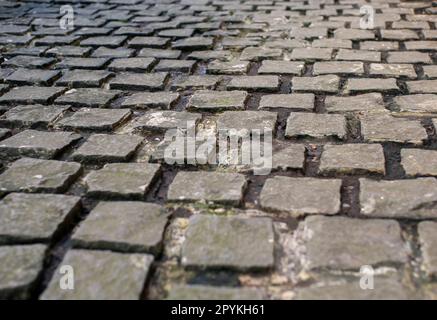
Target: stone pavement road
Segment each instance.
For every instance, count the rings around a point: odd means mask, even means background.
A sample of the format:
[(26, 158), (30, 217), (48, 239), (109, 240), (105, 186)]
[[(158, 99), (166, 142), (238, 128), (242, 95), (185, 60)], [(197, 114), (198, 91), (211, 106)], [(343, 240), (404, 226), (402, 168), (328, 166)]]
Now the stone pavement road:
[[(326, 299), (347, 298), (431, 299), (437, 297), (437, 135), (437, 8), (431, 1), (369, 0), (33, 0), (20, 1), (0, 0), (0, 298), (76, 299), (158, 299), (209, 298), (242, 299)], [(166, 129), (187, 126), (188, 119), (198, 132), (216, 133), (217, 128), (270, 128), (274, 130), (273, 167), (269, 176), (255, 175), (250, 168), (230, 165), (168, 165), (163, 160), (163, 139)], [(360, 7), (369, 5), (375, 12), (373, 28), (360, 29)], [(373, 290), (363, 290), (359, 285), (370, 281), (362, 269), (365, 265), (373, 267)], [(59, 13), (63, 5), (72, 5), (72, 21)], [(68, 282), (74, 270), (74, 290), (64, 289)]]

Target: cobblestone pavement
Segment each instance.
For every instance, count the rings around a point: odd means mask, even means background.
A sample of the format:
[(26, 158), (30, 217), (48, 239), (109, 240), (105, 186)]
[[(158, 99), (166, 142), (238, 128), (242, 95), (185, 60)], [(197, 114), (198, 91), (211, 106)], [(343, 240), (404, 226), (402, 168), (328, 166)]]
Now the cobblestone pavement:
[[(96, 298), (128, 299), (197, 298), (256, 299), (373, 298), (437, 298), (437, 179), (437, 8), (431, 1), (365, 0), (39, 0), (17, 1), (0, 0), (0, 298), (79, 299)], [(268, 176), (256, 175), (247, 167), (202, 165), (168, 165), (163, 161), (162, 144), (165, 130), (186, 124), (188, 119), (201, 132), (215, 132), (217, 127), (237, 129), (266, 127), (274, 129), (273, 170)], [(374, 29), (360, 29), (360, 7), (370, 5), (375, 11)], [(363, 290), (360, 286), (363, 265), (374, 267), (374, 290)], [(74, 26), (60, 27), (60, 8), (64, 5), (74, 6)], [(68, 265), (74, 269), (74, 290), (60, 289)]]

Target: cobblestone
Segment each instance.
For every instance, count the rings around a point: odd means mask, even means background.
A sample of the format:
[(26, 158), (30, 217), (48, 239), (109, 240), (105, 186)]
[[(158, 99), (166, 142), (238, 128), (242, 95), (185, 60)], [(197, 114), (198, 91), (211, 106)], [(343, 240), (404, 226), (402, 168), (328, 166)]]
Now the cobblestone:
[[(0, 1), (0, 251), (9, 253), (0, 259), (0, 298), (57, 299), (162, 299), (166, 298), (283, 299), (423, 299), (437, 298), (435, 250), (435, 213), (437, 70), (437, 10), (430, 1), (382, 0), (354, 1), (274, 1), (144, 0), (74, 1), (74, 30), (60, 28), (59, 8), (68, 2), (63, 1)], [(232, 153), (221, 158), (220, 135), (226, 130), (229, 139), (252, 138), (252, 160), (258, 160), (255, 130), (261, 130), (263, 159), (268, 171), (257, 172), (257, 164), (231, 164)], [(198, 152), (197, 159), (188, 154), (166, 156), (170, 128), (196, 135), (188, 138)], [(61, 266), (73, 263), (76, 283), (74, 291), (60, 290)], [(360, 290), (360, 265), (372, 265), (375, 271), (375, 290)], [(373, 28), (361, 28), (360, 6), (371, 5), (375, 11)], [(270, 137), (268, 129), (272, 131), (272, 154), (264, 147)]]
[(267, 218), (256, 218), (248, 219), (233, 217), (228, 217), (197, 215), (190, 219), (185, 242), (182, 248), (182, 261), (183, 265), (188, 267), (211, 268), (228, 268), (244, 270), (253, 269), (264, 269), (272, 267), (274, 262), (273, 250), (274, 240), (273, 226), (271, 220)]
[(163, 234), (167, 221), (168, 215), (160, 205), (137, 202), (112, 202), (101, 202), (94, 208), (86, 219), (73, 234), (72, 238), (74, 247), (103, 250), (104, 249), (115, 250), (123, 252), (144, 252), (157, 253), (162, 243)]

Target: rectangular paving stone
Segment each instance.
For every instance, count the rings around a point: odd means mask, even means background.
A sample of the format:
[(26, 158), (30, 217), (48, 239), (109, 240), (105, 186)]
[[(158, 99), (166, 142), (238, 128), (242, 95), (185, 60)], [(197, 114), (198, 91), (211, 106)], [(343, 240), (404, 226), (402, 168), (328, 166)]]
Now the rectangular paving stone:
[(280, 176), (267, 179), (261, 192), (260, 197), (260, 204), (263, 210), (288, 213), (292, 216), (299, 216), (309, 214), (326, 214), (330, 215), (338, 213), (340, 209), (340, 196), (341, 180), (337, 179), (332, 179), (328, 180), (324, 179), (308, 178), (295, 178)]
[(111, 201), (109, 202), (99, 202), (86, 218), (79, 226), (72, 236), (72, 240), (74, 248), (80, 248), (117, 251), (122, 252), (126, 252), (149, 253), (158, 254), (162, 244), (164, 230), (168, 221), (168, 213), (165, 208), (157, 204), (129, 201), (121, 202)]
[(293, 110), (298, 111), (313, 111), (315, 103), (315, 98), (314, 94), (310, 93), (295, 93), (291, 94), (282, 94), (262, 95), (259, 105), (259, 109), (270, 109), (281, 108)]
[(185, 129), (195, 127), (202, 117), (201, 114), (197, 113), (184, 112), (170, 111), (164, 110), (166, 111), (148, 111), (142, 116), (134, 120), (131, 125), (133, 131), (141, 131), (160, 132), (164, 132), (170, 129)]
[(422, 268), (425, 272), (428, 277), (434, 278), (437, 274), (437, 256), (435, 250), (437, 243), (436, 233), (437, 229), (437, 223), (430, 221), (421, 222), (418, 226), (419, 242), (420, 242), (423, 260), (423, 264)]
[(128, 47), (135, 48), (145, 48), (143, 47), (152, 48), (159, 48), (164, 49), (164, 48), (170, 41), (169, 39), (162, 37), (158, 37), (152, 36), (148, 37), (144, 36), (137, 36), (128, 41)]
[(67, 86), (72, 88), (95, 87), (99, 87), (107, 80), (112, 76), (112, 73), (102, 70), (67, 70), (63, 75), (56, 83), (57, 86)]
[(422, 66), (425, 78), (437, 78), (437, 66)]
[(64, 150), (70, 145), (82, 137), (74, 133), (60, 132), (50, 132), (31, 130), (26, 130), (12, 136), (0, 142), (0, 152), (2, 153), (2, 157), (10, 157), (12, 158), (21, 156), (25, 156), (45, 159), (49, 159), (53, 158)]
[(402, 30), (388, 30), (384, 29), (382, 30), (381, 31), (381, 37), (382, 39), (399, 41), (411, 39), (420, 39), (416, 31), (406, 29)]
[[(433, 150), (407, 149), (401, 149), (401, 164), (405, 171), (408, 176), (432, 176), (437, 175), (437, 163), (436, 159), (437, 153)], [(435, 120), (432, 121), (435, 123)]]
[(367, 78), (354, 78), (352, 79), (348, 79), (345, 90), (347, 92), (367, 92), (371, 91), (384, 92), (388, 92), (399, 91), (399, 87), (397, 86), (396, 79), (392, 78), (385, 79)]
[(196, 62), (193, 60), (177, 60), (165, 59), (161, 59), (158, 64), (154, 67), (154, 71), (159, 72), (166, 72), (164, 71), (173, 72), (177, 72), (188, 73), (193, 69)]
[(131, 57), (135, 53), (135, 49), (121, 48), (123, 47), (113, 49), (113, 48), (102, 47), (98, 47), (97, 49), (93, 51), (91, 57), (99, 57), (120, 58), (126, 58)]
[(321, 92), (334, 93), (338, 92), (340, 83), (340, 78), (335, 75), (321, 75), (323, 76), (307, 77), (294, 77), (292, 80), (292, 88), (293, 92), (297, 91), (312, 92)]
[(155, 63), (155, 59), (151, 58), (140, 58), (119, 58), (112, 61), (108, 67), (109, 70), (119, 72), (119, 71), (138, 72), (146, 72), (150, 71), (152, 67)]
[(32, 84), (41, 85), (49, 85), (60, 75), (59, 71), (52, 70), (48, 70), (26, 69), (20, 68), (5, 78), (6, 81), (13, 84), (24, 85), (34, 85)]
[(170, 186), (167, 197), (169, 201), (177, 201), (188, 202), (203, 201), (237, 206), (241, 204), (244, 190), (246, 186), (246, 180), (243, 175), (234, 173), (206, 172), (194, 172), (182, 171), (177, 174)]
[(135, 93), (129, 96), (124, 97), (121, 103), (121, 107), (132, 108), (144, 109), (149, 108), (157, 108), (168, 109), (172, 106), (178, 101), (179, 97), (179, 93), (163, 92), (138, 92), (140, 93)]
[(305, 146), (300, 144), (280, 144), (275, 146), (273, 146), (272, 169), (278, 170), (282, 170), (295, 169), (301, 170), (304, 168), (305, 156)]
[(122, 44), (127, 38), (126, 36), (98, 36), (96, 37), (90, 37), (86, 39), (81, 41), (80, 44), (82, 46), (87, 46), (96, 47), (103, 46), (111, 48), (115, 48), (121, 46)]
[(11, 193), (0, 201), (0, 210), (2, 213), (0, 216), (0, 242), (5, 243), (12, 243), (15, 241), (49, 242), (48, 241), (62, 232), (62, 224), (71, 222), (80, 209), (80, 197), (63, 195)]
[(305, 239), (306, 257), (306, 269), (356, 270), (360, 269), (363, 265), (378, 266), (384, 265), (403, 264), (408, 260), (406, 244), (403, 243), (401, 236), (401, 230), (398, 222), (391, 220), (370, 220), (354, 219), (343, 217), (335, 217), (312, 216), (306, 218), (302, 225), (308, 235), (312, 236)]
[(319, 169), (319, 174), (374, 174), (385, 175), (385, 160), (382, 146), (378, 144), (346, 144), (344, 145), (325, 145), (323, 151), (320, 162)]
[(304, 69), (305, 63), (296, 61), (283, 61), (263, 60), (262, 64), (258, 70), (258, 74), (275, 74), (296, 75), (301, 75)]
[(372, 290), (364, 290), (360, 287), (359, 278), (344, 282), (343, 281), (330, 283), (325, 284), (321, 286), (316, 285), (309, 287), (298, 289), (296, 293), (296, 300), (404, 300), (411, 299), (411, 293), (405, 285), (399, 280), (392, 277), (385, 278), (383, 275), (374, 279), (379, 285), (374, 287)]
[(181, 54), (181, 51), (179, 50), (156, 49), (150, 48), (144, 48), (139, 51), (138, 56), (139, 57), (147, 57), (159, 59), (178, 59)]
[(417, 76), (413, 64), (381, 64), (371, 63), (369, 73), (371, 75), (375, 75), (391, 77), (401, 77), (416, 78)]
[(77, 163), (51, 160), (45, 160), (29, 158), (22, 158), (12, 163), (9, 168), (0, 175), (0, 193), (17, 192), (40, 193), (60, 193), (65, 191), (73, 182), (81, 172), (81, 165)]
[(34, 244), (30, 245), (25, 245), (3, 246), (0, 247), (0, 259), (2, 263), (0, 270), (0, 299), (29, 299), (31, 295), (31, 291), (36, 283), (43, 269), (45, 254), (47, 247), (46, 245), (38, 244)]
[(133, 155), (140, 145), (143, 139), (140, 136), (116, 134), (111, 135), (109, 134), (93, 134), (73, 153), (71, 157), (74, 161), (98, 163), (101, 162), (121, 162), (128, 161)]
[(153, 73), (149, 74), (131, 73), (121, 73), (116, 75), (114, 79), (110, 81), (109, 85), (110, 89), (129, 90), (141, 91), (144, 90), (159, 90), (163, 89), (168, 75), (167, 73)]
[(0, 124), (8, 126), (21, 127), (44, 126), (46, 127), (51, 124), (56, 120), (60, 118), (69, 107), (63, 106), (47, 106), (35, 104), (33, 105), (23, 105), (17, 106), (9, 110), (3, 114), (0, 118)]
[(385, 142), (408, 143), (416, 145), (422, 145), (424, 140), (428, 138), (426, 131), (421, 124), (420, 121), (414, 120), (396, 118), (389, 115), (378, 115), (368, 115), (364, 116), (360, 119), (362, 135), (365, 141), (376, 142)]
[[(364, 50), (379, 51), (387, 51), (398, 50), (399, 48), (399, 43), (395, 41), (362, 41), (364, 42), (360, 42), (360, 49)], [(388, 30), (391, 31), (395, 31), (393, 30)]]
[(109, 58), (86, 58), (78, 57), (80, 58), (71, 57), (69, 58), (65, 58), (61, 61), (55, 65), (55, 68), (60, 69), (88, 69), (92, 70), (101, 69), (109, 62)]
[(213, 38), (209, 37), (191, 37), (187, 38), (175, 41), (171, 44), (172, 48), (181, 50), (186, 51), (202, 50), (211, 49), (213, 45)]
[[(40, 300), (130, 300), (139, 299), (141, 294), (153, 260), (153, 256), (146, 254), (126, 254), (107, 251), (83, 250), (73, 249), (75, 250), (69, 250), (49, 283), (47, 288), (42, 294)], [(59, 271), (65, 265), (73, 267), (75, 278), (75, 290), (62, 290), (59, 285), (61, 279), (64, 274)]]
[(80, 47), (76, 46), (62, 46), (58, 47), (54, 47), (49, 49), (44, 53), (48, 56), (53, 57), (83, 57), (88, 54), (92, 51), (91, 48)]
[(433, 178), (422, 178), (402, 180), (380, 181), (375, 181), (364, 178), (360, 180), (360, 195), (361, 213), (369, 217), (400, 218), (412, 219), (433, 218), (436, 214), (432, 204), (436, 201), (437, 195), (436, 189), (437, 181)]
[(142, 199), (148, 191), (160, 172), (160, 164), (142, 163), (128, 163), (126, 164), (107, 164), (100, 170), (91, 171), (85, 178), (85, 182), (88, 188), (87, 195), (92, 196), (109, 198), (114, 197)]
[(75, 107), (88, 107), (101, 108), (106, 106), (120, 94), (120, 91), (112, 90), (107, 90), (95, 88), (75, 88), (67, 91), (61, 96), (55, 100), (55, 104), (64, 105), (69, 105)]
[(2, 63), (2, 67), (12, 67), (33, 68), (44, 68), (52, 64), (55, 60), (56, 59), (51, 58), (37, 57), (21, 55), (17, 55), (7, 60)]
[(257, 217), (251, 218), (227, 217), (218, 216), (196, 215), (190, 218), (185, 241), (182, 247), (182, 264), (187, 267), (208, 268), (222, 268), (242, 270), (259, 270), (271, 268), (274, 262), (273, 250), (274, 248), (274, 236), (272, 222), (270, 218), (261, 218)]
[(313, 60), (330, 60), (332, 57), (332, 52), (333, 52), (332, 48), (294, 48), (292, 52), (289, 56), (290, 60), (315, 61)]
[(332, 74), (364, 74), (364, 66), (362, 62), (338, 62), (334, 61), (332, 62), (316, 62), (313, 67), (313, 75)]
[(8, 92), (1, 96), (0, 97), (0, 104), (14, 103), (15, 104), (22, 104), (43, 103), (43, 104), (51, 102), (53, 99), (61, 94), (67, 89), (64, 88), (46, 87), (24, 86), (13, 88)]
[(200, 300), (204, 299), (211, 300), (263, 300), (263, 293), (259, 290), (254, 289), (250, 288), (236, 288), (220, 287), (201, 285), (178, 285), (172, 287), (168, 295), (167, 300)]
[(406, 83), (409, 93), (425, 93), (423, 94), (430, 93), (437, 93), (437, 80), (419, 80), (417, 81), (407, 81)]
[(240, 90), (255, 91), (274, 92), (278, 90), (280, 84), (278, 76), (259, 75), (261, 76), (239, 76), (233, 77), (226, 87), (229, 90)]
[(346, 120), (344, 116), (340, 115), (319, 114), (311, 113), (303, 113), (291, 112), (287, 120), (285, 135), (286, 137), (295, 138), (306, 138), (306, 137), (319, 139), (326, 138), (334, 138), (342, 140), (346, 138)]
[(325, 99), (325, 106), (328, 113), (335, 113), (358, 112), (376, 112), (385, 111), (383, 99), (381, 93), (369, 93), (347, 97), (341, 96), (327, 96)]
[(432, 61), (428, 53), (419, 52), (415, 51), (403, 51), (405, 52), (399, 51), (401, 52), (389, 52), (386, 60), (387, 60), (388, 63), (421, 63), (430, 64), (433, 62)]
[(130, 118), (132, 113), (130, 110), (122, 109), (99, 109), (81, 108), (70, 116), (65, 117), (56, 123), (56, 127), (58, 127), (67, 130), (75, 130), (98, 131), (112, 131)]
[(201, 90), (195, 92), (191, 97), (188, 103), (187, 110), (206, 110), (210, 111), (233, 110), (238, 110), (245, 109), (245, 103), (248, 98), (248, 94), (244, 91), (219, 91)]
[(267, 131), (275, 132), (276, 128), (277, 116), (276, 112), (262, 111), (225, 111), (218, 116), (217, 122), (217, 129), (220, 131), (229, 135), (237, 135), (243, 137), (249, 135), (252, 130), (258, 130), (262, 136)]
[(254, 47), (253, 47), (247, 47), (242, 51), (239, 59), (243, 61), (260, 61), (266, 59), (279, 59), (282, 55), (282, 50), (277, 48)]
[(437, 95), (433, 94), (415, 94), (413, 95), (406, 95), (394, 97), (394, 101), (395, 105), (399, 108), (399, 112), (402, 113), (416, 115), (434, 115), (437, 111)]
[(171, 86), (171, 90), (190, 90), (211, 89), (215, 89), (218, 84), (222, 79), (222, 77), (214, 75), (193, 75), (181, 77), (174, 82)]
[(234, 60), (230, 61), (226, 61), (214, 60), (209, 63), (207, 67), (207, 73), (214, 74), (220, 74), (239, 75), (243, 75), (247, 73), (249, 69), (250, 65), (249, 61)]
[(339, 50), (336, 56), (336, 60), (351, 61), (361, 61), (380, 62), (381, 60), (381, 53), (376, 51), (361, 50), (339, 49)]

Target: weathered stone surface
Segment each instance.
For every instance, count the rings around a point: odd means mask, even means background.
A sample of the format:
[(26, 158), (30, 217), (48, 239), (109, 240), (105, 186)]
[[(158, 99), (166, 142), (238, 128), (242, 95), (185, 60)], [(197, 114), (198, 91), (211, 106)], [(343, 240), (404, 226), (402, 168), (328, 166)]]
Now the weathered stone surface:
[(37, 192), (59, 193), (66, 190), (81, 172), (81, 168), (80, 164), (72, 162), (66, 162), (51, 160), (42, 160), (30, 158), (21, 158), (13, 163), (7, 170), (0, 175), (0, 193), (15, 192), (28, 192), (32, 193)]
[(408, 176), (432, 176), (437, 175), (437, 152), (432, 150), (408, 149), (401, 149), (401, 164), (405, 171)]
[(314, 94), (310, 93), (304, 93), (300, 94), (296, 93), (294, 94), (283, 94), (263, 95), (260, 100), (259, 109), (269, 109), (282, 108), (294, 110), (298, 111), (303, 110), (310, 111), (314, 109), (315, 99)]
[(76, 107), (93, 107), (98, 108), (107, 106), (120, 92), (116, 90), (106, 90), (94, 88), (78, 88), (76, 89), (71, 89), (65, 92), (62, 96), (58, 97), (55, 101), (56, 104), (66, 105), (70, 105)]
[(176, 90), (189, 90), (210, 89), (215, 89), (217, 85), (222, 79), (220, 76), (212, 75), (205, 75), (201, 76), (197, 75), (193, 75), (189, 76), (185, 76), (178, 79), (172, 84), (171, 89)]
[(46, 70), (26, 69), (21, 68), (6, 77), (6, 81), (10, 83), (22, 85), (30, 85), (34, 84), (43, 85), (48, 85), (52, 83), (54, 79), (55, 79), (60, 75), (59, 71), (50, 70)]
[(70, 116), (64, 118), (56, 123), (56, 126), (68, 130), (78, 130), (101, 131), (111, 131), (131, 117), (131, 110), (119, 109), (97, 109), (81, 108)]
[(190, 99), (187, 108), (195, 110), (208, 110), (212, 111), (229, 110), (240, 110), (245, 108), (245, 103), (248, 97), (247, 93), (244, 91), (219, 91), (219, 92), (207, 90), (199, 90), (201, 91), (196, 91)]
[(170, 300), (263, 300), (263, 295), (261, 291), (255, 289), (241, 288), (237, 288), (217, 287), (201, 285), (176, 285), (170, 289), (167, 299)]
[(2, 140), (10, 136), (11, 132), (10, 134), (10, 130), (6, 129), (0, 129), (0, 140)]
[(127, 161), (135, 152), (141, 143), (143, 139), (138, 136), (117, 134), (112, 135), (106, 134), (94, 134), (89, 137), (84, 144), (79, 147), (72, 155), (72, 159), (75, 161), (84, 162), (120, 162)]
[(381, 60), (381, 53), (376, 51), (354, 50), (344, 49), (340, 49), (337, 54), (336, 59), (336, 60), (349, 61), (361, 61), (380, 62)]
[(231, 173), (209, 172), (196, 172), (182, 171), (178, 173), (170, 186), (167, 197), (169, 201), (181, 201), (185, 202), (198, 201), (203, 201), (233, 205), (239, 205), (241, 202), (243, 197), (243, 193), (246, 186), (246, 180), (244, 176), (240, 174)]
[(91, 212), (75, 232), (72, 237), (73, 247), (104, 250), (113, 250), (125, 252), (143, 252), (158, 253), (162, 243), (164, 229), (167, 223), (168, 214), (163, 207), (155, 204), (129, 201), (125, 202), (100, 202)]
[(437, 181), (433, 178), (420, 178), (412, 180), (374, 181), (364, 178), (360, 180), (360, 193), (361, 213), (367, 216), (376, 217), (405, 218), (411, 219), (430, 218), (437, 216), (432, 204), (437, 200), (437, 190), (436, 192)]
[(250, 62), (246, 61), (235, 60), (231, 61), (224, 61), (216, 60), (211, 62), (210, 62), (207, 67), (207, 72), (213, 74), (222, 74), (237, 75), (246, 74), (249, 69)]
[(126, 97), (122, 99), (121, 106), (123, 107), (143, 109), (144, 108), (156, 108), (169, 109), (172, 105), (176, 103), (179, 97), (179, 93), (159, 92), (139, 92)]
[(280, 49), (275, 48), (253, 47), (246, 47), (242, 52), (240, 56), (240, 60), (258, 61), (268, 58), (266, 59), (271, 59), (280, 58), (282, 55), (282, 50)]
[(340, 80), (338, 76), (334, 75), (322, 75), (324, 76), (308, 77), (294, 77), (292, 80), (292, 90), (295, 91), (323, 92), (334, 93), (338, 91), (339, 87)]
[(156, 60), (152, 58), (119, 58), (112, 61), (108, 67), (109, 70), (114, 71), (144, 72), (150, 71), (152, 67)]
[(423, 140), (427, 139), (426, 131), (420, 123), (420, 121), (395, 118), (389, 115), (366, 115), (361, 118), (361, 131), (363, 136), (366, 141), (375, 142), (388, 142), (388, 141), (400, 143), (409, 143), (417, 145), (423, 144)]
[(141, 199), (149, 189), (151, 184), (156, 178), (160, 170), (160, 164), (142, 163), (128, 163), (126, 164), (106, 164), (102, 169), (89, 173), (85, 179), (85, 182), (88, 188), (87, 194), (90, 196), (107, 197), (140, 198)]
[(185, 241), (182, 248), (182, 264), (187, 267), (210, 268), (227, 268), (244, 270), (253, 269), (264, 269), (272, 267), (274, 262), (273, 250), (274, 246), (274, 236), (272, 222), (270, 218), (244, 218), (200, 215), (196, 215), (190, 218)]
[(291, 169), (303, 169), (304, 165), (305, 157), (305, 146), (298, 144), (285, 144), (276, 146), (273, 147), (272, 165), (272, 169), (284, 170)]
[(223, 131), (227, 131), (231, 135), (236, 135), (245, 136), (249, 134), (251, 130), (260, 130), (261, 135), (267, 130), (274, 132), (276, 127), (277, 114), (273, 112), (263, 111), (226, 111), (219, 115), (217, 122), (217, 129)]
[(350, 282), (342, 282), (330, 284), (326, 284), (322, 286), (315, 286), (304, 288), (297, 290), (296, 300), (301, 300), (404, 300), (411, 299), (411, 293), (401, 282), (393, 277), (388, 278), (380, 277), (376, 277), (374, 280), (374, 288), (371, 290), (363, 290), (360, 286), (360, 279), (358, 278)]
[[(153, 256), (146, 254), (125, 254), (106, 251), (82, 250), (69, 250), (60, 264), (48, 286), (39, 299), (46, 300), (130, 300), (139, 299), (147, 276), (150, 270), (151, 263), (153, 262)], [(59, 271), (63, 265), (68, 265), (73, 268), (75, 277), (75, 290), (62, 290), (59, 285), (59, 281), (64, 274)]]
[(197, 113), (182, 112), (172, 111), (148, 111), (141, 117), (136, 119), (131, 125), (134, 131), (147, 131), (164, 132), (170, 129), (185, 129), (195, 127), (197, 123), (201, 118), (201, 114)]
[(272, 211), (285, 212), (294, 216), (298, 216), (308, 214), (336, 214), (340, 209), (340, 194), (341, 180), (335, 179), (328, 180), (312, 178), (295, 178), (276, 176), (275, 177), (267, 179), (261, 192), (260, 197), (260, 204), (263, 209)]
[(411, 64), (379, 64), (374, 63), (370, 64), (370, 74), (373, 75), (378, 75), (392, 77), (403, 77), (414, 78), (417, 76), (413, 65)]
[(72, 88), (95, 87), (99, 87), (107, 80), (108, 80), (112, 73), (102, 70), (67, 70), (63, 75), (56, 83), (57, 86), (67, 86)]
[(80, 207), (80, 198), (75, 196), (39, 194), (12, 193), (6, 196), (0, 203), (0, 212), (3, 212), (0, 216), (0, 242), (6, 243), (16, 241), (49, 241), (60, 229), (62, 223), (72, 218), (73, 215), (77, 213)]
[(319, 172), (322, 174), (364, 174), (369, 173), (385, 175), (385, 160), (382, 146), (377, 144), (346, 144), (344, 145), (325, 145), (322, 154), (319, 167)]
[(31, 130), (25, 130), (7, 139), (0, 142), (0, 151), (3, 156), (11, 157), (24, 156), (46, 159), (50, 159), (54, 157), (74, 142), (80, 139), (82, 137), (74, 133), (60, 132), (50, 132)]
[(347, 97), (327, 96), (325, 100), (325, 106), (328, 112), (333, 113), (356, 112), (374, 112), (385, 111), (383, 99), (381, 93), (369, 93), (365, 94)]
[(416, 81), (408, 81), (407, 84), (408, 91), (411, 93), (421, 93), (425, 94), (430, 93), (437, 93), (437, 80), (420, 80)]
[(396, 83), (396, 80), (391, 78), (387, 79), (362, 78), (349, 79), (346, 85), (345, 92), (363, 92), (376, 91), (380, 92), (380, 91), (384, 92), (391, 91), (398, 91), (399, 89)]
[(299, 137), (322, 138), (326, 138), (333, 137), (339, 139), (344, 139), (346, 136), (346, 120), (344, 116), (340, 115), (319, 114), (311, 113), (296, 113), (292, 112), (287, 120), (287, 125), (285, 133), (285, 137)]
[(401, 113), (410, 113), (416, 115), (420, 115), (435, 114), (437, 111), (437, 95), (431, 94), (416, 94), (414, 95), (407, 95), (395, 97), (394, 100), (395, 103)]
[(432, 61), (428, 53), (424, 53), (415, 51), (406, 51), (404, 52), (389, 52), (387, 59), (388, 64), (389, 63), (421, 63), (430, 64), (433, 62)]
[(330, 60), (332, 56), (332, 51), (334, 51), (330, 48), (295, 48), (292, 52), (289, 59), (294, 60), (312, 61), (315, 60)]
[(179, 72), (188, 73), (193, 69), (196, 62), (193, 60), (177, 60), (167, 59), (163, 59), (159, 61), (159, 63), (155, 66), (154, 70), (157, 72), (162, 72), (166, 71), (173, 72)]
[(276, 74), (297, 75), (301, 75), (305, 66), (304, 62), (282, 61), (264, 60), (261, 66), (258, 70), (258, 74)]
[(332, 74), (336, 73), (339, 74), (364, 74), (364, 67), (362, 62), (316, 62), (313, 67), (313, 75)]
[(14, 103), (18, 104), (25, 103), (29, 104), (36, 103), (47, 103), (53, 100), (57, 96), (58, 96), (65, 91), (65, 88), (45, 87), (40, 87), (22, 86), (20, 87), (16, 87), (11, 90), (0, 97), (0, 104), (10, 103)]
[(437, 274), (437, 256), (435, 250), (436, 245), (437, 247), (437, 239), (436, 235), (437, 227), (437, 222), (427, 221), (425, 222), (421, 222), (418, 226), (419, 242), (420, 242), (423, 259), (423, 263), (422, 268), (426, 273), (430, 277), (435, 277)]
[(278, 76), (273, 76), (264, 75), (260, 76), (239, 76), (233, 77), (227, 85), (227, 90), (238, 90), (259, 91), (274, 92), (278, 90), (280, 85)]
[(339, 217), (312, 216), (307, 218), (301, 223), (300, 227), (303, 231), (306, 250), (305, 261), (305, 268), (310, 270), (315, 269), (354, 270), (358, 270), (364, 265), (384, 265), (401, 264), (407, 262), (407, 247), (403, 242), (401, 236), (401, 230), (399, 225), (396, 221), (390, 220), (364, 220)]
[(68, 108), (68, 107), (47, 106), (39, 105), (20, 105), (9, 110), (4, 114), (0, 118), (0, 124), (4, 124), (10, 126), (24, 127), (37, 126), (47, 126), (51, 124), (60, 117), (61, 117)]
[(150, 74), (132, 73), (119, 73), (114, 79), (110, 81), (109, 85), (111, 89), (130, 90), (142, 91), (145, 90), (158, 90), (163, 89), (165, 82), (167, 78), (167, 73), (154, 73)]
[(25, 299), (30, 297), (30, 290), (36, 282), (39, 275), (42, 272), (45, 252), (47, 248), (45, 245), (37, 244), (31, 245), (7, 246), (0, 246), (0, 259), (2, 262), (0, 269), (0, 298), (5, 299), (13, 298), (18, 299)]
[(437, 78), (437, 66), (431, 65), (433, 66), (423, 66), (424, 75), (428, 78)]

